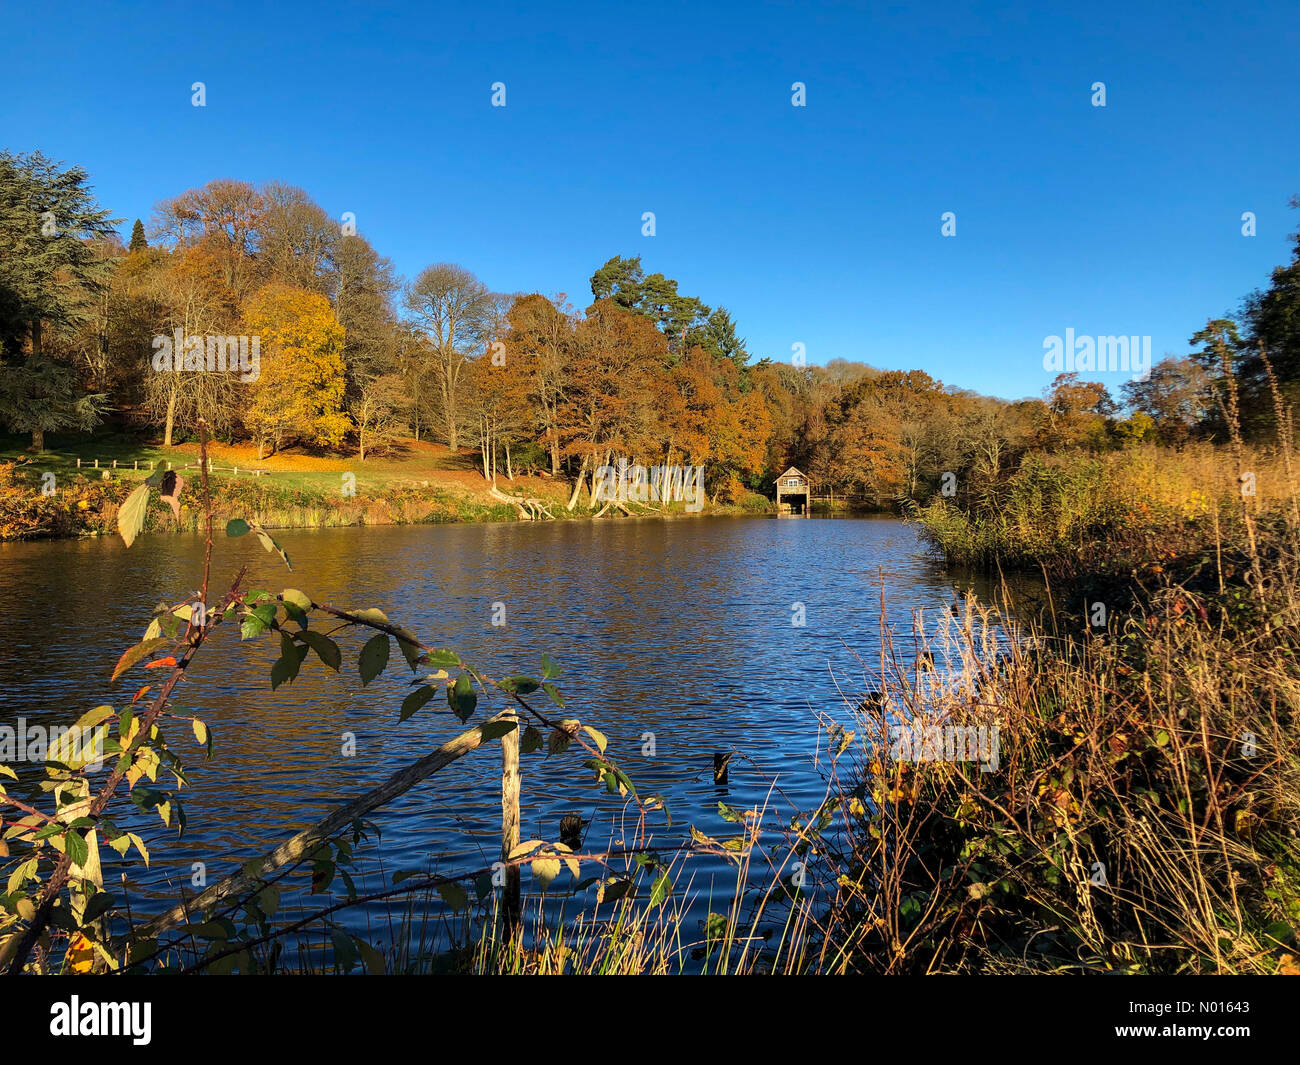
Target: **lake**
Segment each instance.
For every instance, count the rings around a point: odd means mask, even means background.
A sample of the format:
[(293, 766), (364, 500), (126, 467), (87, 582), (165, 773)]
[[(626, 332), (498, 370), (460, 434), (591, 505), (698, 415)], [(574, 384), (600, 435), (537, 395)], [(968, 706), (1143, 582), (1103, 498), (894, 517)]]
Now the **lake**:
[[(241, 564), (249, 565), (249, 585), (276, 591), (293, 586), (340, 608), (379, 607), (431, 646), (452, 648), (492, 676), (538, 674), (543, 651), (559, 663), (567, 713), (599, 728), (640, 792), (664, 795), (674, 826), (655, 825), (656, 842), (671, 846), (692, 824), (710, 836), (734, 835), (717, 811), (719, 798), (741, 809), (761, 805), (778, 785), (777, 819), (816, 805), (825, 788), (816, 764), (819, 713), (850, 721), (851, 704), (869, 686), (864, 664), (879, 660), (883, 572), (886, 627), (904, 651), (911, 645), (914, 610), (940, 616), (964, 589), (923, 546), (915, 528), (893, 519), (699, 518), (352, 528), (276, 532), (295, 565), (292, 574), (250, 536), (233, 541), (218, 533), (210, 598), (215, 602)], [(189, 762), (192, 787), (183, 794), (189, 825), (182, 840), (157, 820), (114, 816), (120, 826), (140, 826), (154, 863), (132, 867), (135, 914), (174, 902), (200, 861), (211, 883), (463, 730), (440, 696), (405, 723), (396, 719), (411, 676), (395, 647), (387, 672), (363, 690), (355, 669), (361, 638), (343, 633), (344, 669), (335, 675), (311, 655), (295, 683), (270, 691), (268, 669), (280, 652), (274, 635), (241, 644), (235, 625), (224, 625), (198, 656), (175, 700), (211, 725), (214, 757), (206, 762), (183, 723), (170, 725), (167, 736)], [(193, 536), (144, 536), (128, 551), (118, 539), (0, 544), (0, 723), (67, 724), (101, 702), (122, 706), (150, 675), (137, 667), (115, 685), (107, 679), (120, 653), (141, 638), (156, 603), (181, 600), (200, 585), (203, 543)], [(500, 827), (499, 752), (490, 744), (444, 770), (371, 817), (383, 832), (359, 851), (369, 886), (380, 869), (453, 871), (484, 867), (497, 857)], [(577, 746), (546, 761), (540, 752), (523, 758), (523, 838), (559, 839), (558, 820), (570, 811), (591, 819), (585, 846), (595, 850), (617, 835), (622, 802), (594, 786)], [(730, 866), (709, 860), (691, 863), (695, 888), (729, 891)], [(725, 788), (712, 782), (712, 752), (738, 750)], [(383, 909), (346, 918), (359, 931)], [(654, 733), (655, 757), (641, 756), (643, 734)], [(355, 736), (355, 756), (342, 755), (347, 732)], [(121, 871), (107, 868), (106, 885), (115, 888)]]

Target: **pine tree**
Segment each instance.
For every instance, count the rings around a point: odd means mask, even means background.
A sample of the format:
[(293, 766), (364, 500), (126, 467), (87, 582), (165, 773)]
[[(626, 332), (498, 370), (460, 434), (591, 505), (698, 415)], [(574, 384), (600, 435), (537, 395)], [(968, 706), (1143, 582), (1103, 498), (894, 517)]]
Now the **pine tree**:
[(86, 295), (101, 291), (112, 265), (92, 249), (91, 241), (108, 237), (120, 220), (113, 220), (95, 202), (84, 170), (79, 167), (62, 168), (39, 152), (23, 155), (0, 151), (0, 270), (0, 372), (5, 377), (0, 392), (0, 422), (14, 432), (32, 432), (33, 450), (42, 450), (45, 432), (70, 427), (87, 428), (97, 420), (97, 408), (103, 398), (80, 394), (72, 368), (55, 363), (45, 351), (42, 341), (44, 331), (74, 328), (85, 319)]
[(148, 245), (143, 225), (140, 219), (136, 219), (133, 226), (132, 233), (129, 245), (129, 252), (134, 253), (146, 250)]

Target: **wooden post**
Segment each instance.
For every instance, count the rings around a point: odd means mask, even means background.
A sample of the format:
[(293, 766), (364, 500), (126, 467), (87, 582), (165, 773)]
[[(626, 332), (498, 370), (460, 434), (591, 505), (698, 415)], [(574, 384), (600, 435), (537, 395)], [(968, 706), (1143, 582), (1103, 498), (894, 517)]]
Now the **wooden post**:
[(233, 475), (238, 475), (238, 468), (239, 467), (235, 466), (232, 471)]
[[(520, 841), (520, 732), (518, 727), (502, 737), (503, 768), (502, 773), (502, 840), (501, 855), (502, 861), (508, 861), (511, 854)], [(502, 898), (502, 911), (506, 936), (513, 937), (518, 932), (521, 922), (521, 879), (519, 865), (506, 865), (506, 882)]]
[(98, 460), (96, 457), (94, 460), (94, 467), (97, 471), (98, 469)]
[(117, 468), (117, 461), (115, 458), (112, 462), (112, 467), (115, 471)]
[(134, 461), (133, 466), (134, 470), (138, 471), (138, 459)]
[(77, 468), (80, 469), (82, 465), (82, 459), (78, 456), (77, 463)]

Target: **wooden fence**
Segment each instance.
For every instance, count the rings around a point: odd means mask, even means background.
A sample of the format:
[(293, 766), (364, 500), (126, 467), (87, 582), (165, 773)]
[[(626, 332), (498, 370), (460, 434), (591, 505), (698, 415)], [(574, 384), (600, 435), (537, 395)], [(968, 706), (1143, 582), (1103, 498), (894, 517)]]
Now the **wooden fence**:
[[(131, 460), (131, 467), (126, 466), (126, 459), (119, 467), (119, 460), (105, 460), (105, 465), (101, 468), (99, 459), (85, 460), (79, 457), (77, 461), (77, 469), (87, 468), (113, 470), (130, 468), (137, 471), (140, 469), (140, 460)], [(242, 470), (238, 466), (220, 467), (209, 461), (207, 468), (209, 472), (228, 472), (238, 476)], [(243, 467), (243, 473), (256, 477), (271, 474), (269, 470), (251, 467)], [(175, 469), (179, 470), (202, 469), (201, 463), (188, 463)], [(166, 468), (171, 471), (174, 467), (172, 461), (167, 461)], [(152, 468), (150, 460), (145, 460), (145, 469)]]

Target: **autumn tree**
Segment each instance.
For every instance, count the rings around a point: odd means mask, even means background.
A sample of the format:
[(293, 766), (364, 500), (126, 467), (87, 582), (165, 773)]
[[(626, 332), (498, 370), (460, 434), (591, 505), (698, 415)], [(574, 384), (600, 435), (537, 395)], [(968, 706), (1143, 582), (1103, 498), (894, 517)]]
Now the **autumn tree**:
[(1192, 359), (1167, 357), (1154, 365), (1146, 379), (1127, 382), (1121, 387), (1127, 405), (1135, 412), (1148, 416), (1161, 440), (1179, 448), (1186, 443), (1211, 407), (1210, 379), (1203, 367)]
[(260, 375), (251, 387), (252, 396), (244, 421), (258, 443), (258, 459), (262, 458), (268, 441), (277, 452), (288, 437), (319, 447), (339, 447), (352, 425), (343, 410), (344, 391), (343, 332), (326, 297), (279, 283), (265, 286), (252, 297), (245, 308), (245, 319), (250, 333), (260, 338)]
[[(177, 249), (155, 263), (152, 269), (142, 270), (133, 294), (144, 303), (150, 332), (139, 340), (139, 349), (133, 363), (144, 377), (143, 409), (163, 427), (163, 447), (172, 447), (178, 427), (193, 428), (203, 418), (215, 432), (222, 433), (235, 424), (240, 402), (236, 372), (210, 372), (184, 369), (183, 361), (180, 369), (154, 366), (155, 358), (170, 350), (175, 360), (175, 336), (179, 334), (183, 347), (192, 337), (204, 342), (207, 335), (238, 334), (239, 314), (233, 291), (225, 283), (225, 273), (212, 253), (201, 246)], [(154, 350), (150, 337), (159, 336), (170, 347)]]
[(162, 202), (155, 208), (152, 224), (153, 233), (170, 246), (182, 248), (200, 247), (210, 255), (220, 271), (223, 284), (240, 300), (256, 286), (259, 267), (257, 259), (261, 238), (261, 226), (265, 204), (262, 194), (254, 185), (243, 181), (221, 179)]
[(565, 399), (571, 361), (575, 357), (576, 339), (574, 316), (559, 297), (554, 301), (536, 293), (518, 298), (507, 315), (508, 329), (503, 339), (507, 361), (513, 365), (518, 359), (531, 373), (530, 395), (536, 407), (536, 420), (539, 431), (538, 441), (549, 454), (551, 476), (558, 476), (560, 472), (559, 408)]
[(1046, 420), (1043, 443), (1050, 448), (1081, 446), (1099, 447), (1104, 440), (1107, 417), (1115, 412), (1116, 407), (1105, 385), (1099, 382), (1082, 380), (1077, 373), (1061, 373), (1044, 392)]
[(662, 373), (668, 342), (648, 318), (622, 309), (609, 299), (595, 302), (577, 328), (577, 356), (573, 361), (569, 386), (556, 414), (561, 456), (578, 458), (579, 467), (568, 509), (575, 505), (589, 470), (607, 464), (615, 456), (632, 458), (649, 454), (656, 442), (653, 430), (656, 399), (656, 372)]

